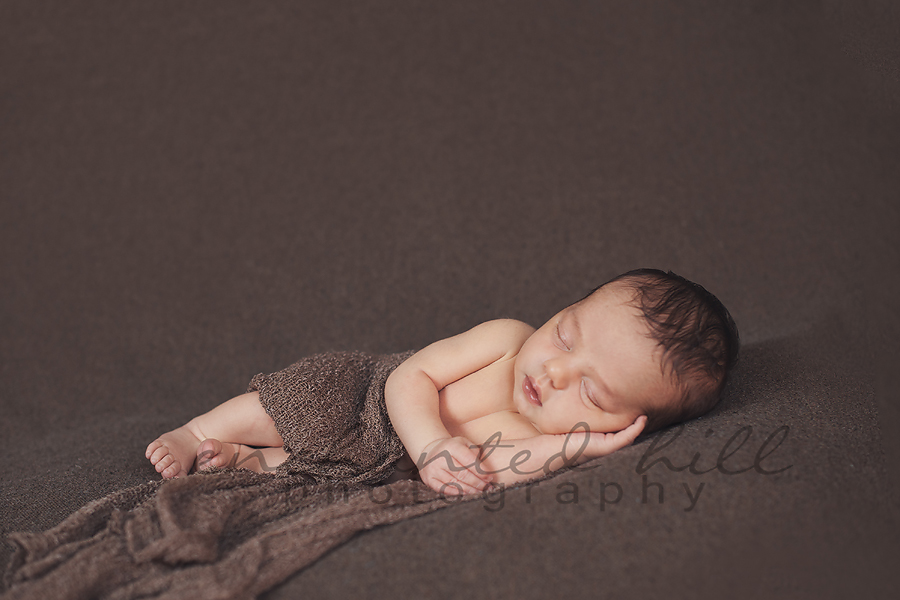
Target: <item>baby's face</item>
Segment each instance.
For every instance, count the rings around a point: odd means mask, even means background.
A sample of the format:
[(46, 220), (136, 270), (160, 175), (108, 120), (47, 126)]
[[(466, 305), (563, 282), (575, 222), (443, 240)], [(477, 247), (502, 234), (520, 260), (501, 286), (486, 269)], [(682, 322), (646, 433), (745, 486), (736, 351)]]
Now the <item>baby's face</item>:
[(661, 368), (662, 350), (649, 335), (649, 330), (639, 310), (629, 305), (632, 292), (620, 284), (614, 283), (603, 287), (590, 297), (558, 313), (527, 339), (516, 358), (513, 402), (520, 413), (531, 421), (538, 430), (546, 434), (568, 433), (578, 422), (585, 422), (593, 432), (615, 432), (624, 429), (643, 413), (644, 407), (663, 404), (674, 399), (674, 387)]

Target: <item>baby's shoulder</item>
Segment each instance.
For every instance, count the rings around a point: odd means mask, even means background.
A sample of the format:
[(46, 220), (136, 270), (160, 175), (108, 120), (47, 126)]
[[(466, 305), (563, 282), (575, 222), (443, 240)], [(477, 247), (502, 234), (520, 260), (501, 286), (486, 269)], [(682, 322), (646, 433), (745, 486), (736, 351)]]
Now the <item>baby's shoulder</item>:
[(511, 348), (519, 349), (524, 343), (535, 331), (534, 327), (516, 319), (503, 318), (484, 322), (476, 327), (481, 335), (492, 340), (502, 340), (508, 343)]

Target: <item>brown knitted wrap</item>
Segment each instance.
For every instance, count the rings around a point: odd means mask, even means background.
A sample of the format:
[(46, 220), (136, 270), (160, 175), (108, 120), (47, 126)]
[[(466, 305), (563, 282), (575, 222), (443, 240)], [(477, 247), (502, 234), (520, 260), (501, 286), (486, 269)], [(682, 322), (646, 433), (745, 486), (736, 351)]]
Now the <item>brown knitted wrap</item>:
[(376, 356), (355, 353), (336, 353), (310, 357), (278, 373), (254, 377), (250, 389), (258, 389), (291, 454), (275, 476), (238, 469), (217, 470), (164, 481), (157, 480), (93, 501), (45, 533), (16, 532), (8, 539), (17, 548), (6, 572), (4, 600), (45, 600), (191, 598), (247, 599), (257, 597), (360, 531), (425, 514), (449, 505), (442, 497), (419, 481), (402, 480), (374, 488), (368, 484), (388, 477), (404, 449), (388, 420), (384, 399), (384, 384), (390, 372), (412, 353)]
[(298, 474), (307, 475), (315, 483), (338, 480), (349, 483), (375, 483), (388, 477), (405, 450), (388, 417), (384, 395), (385, 382), (392, 371), (413, 353), (409, 352), (387, 355), (374, 355), (358, 352), (335, 352), (310, 356), (281, 371), (269, 375), (259, 374), (251, 380), (248, 391), (259, 391), (261, 403), (275, 423), (289, 457), (276, 471), (277, 475)]

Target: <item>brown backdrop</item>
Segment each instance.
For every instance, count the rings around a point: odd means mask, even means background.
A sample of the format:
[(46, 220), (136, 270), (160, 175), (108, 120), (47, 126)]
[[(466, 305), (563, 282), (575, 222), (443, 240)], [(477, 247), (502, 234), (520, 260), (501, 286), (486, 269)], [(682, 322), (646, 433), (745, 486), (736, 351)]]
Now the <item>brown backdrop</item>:
[(898, 157), (898, 9), (890, 2), (265, 2), (49, 2), (5, 0), (0, 7), (0, 532), (47, 529), (87, 501), (155, 477), (142, 452), (153, 437), (243, 390), (250, 377), (327, 348), (393, 352), (418, 347), (494, 317), (515, 317), (537, 325), (601, 281), (638, 265), (670, 269), (708, 286), (731, 308), (745, 339), (744, 356), (721, 409), (688, 427), (664, 453), (673, 465), (712, 465), (733, 435), (750, 435), (728, 464), (733, 470), (750, 466), (767, 437), (782, 429), (786, 439), (757, 469), (734, 475), (638, 468), (652, 437), (584, 471), (506, 493), (503, 506), (472, 503), (360, 535), (271, 593), (271, 598), (373, 596), (481, 597), (616, 596), (820, 598), (879, 595), (898, 583), (890, 553), (897, 538), (898, 407), (895, 390)]

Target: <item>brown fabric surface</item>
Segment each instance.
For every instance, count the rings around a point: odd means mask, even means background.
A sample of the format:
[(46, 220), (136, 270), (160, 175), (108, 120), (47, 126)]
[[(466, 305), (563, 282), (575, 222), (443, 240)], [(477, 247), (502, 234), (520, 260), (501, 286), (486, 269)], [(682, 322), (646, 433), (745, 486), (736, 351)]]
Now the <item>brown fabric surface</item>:
[(444, 499), (419, 482), (401, 481), (377, 488), (360, 484), (377, 482), (389, 476), (403, 448), (387, 417), (383, 394), (385, 378), (410, 353), (376, 356), (353, 353), (335, 353), (312, 356), (270, 376), (255, 376), (250, 388), (257, 389), (292, 453), (288, 467), (273, 476), (242, 470), (222, 470), (125, 489), (89, 504), (45, 533), (13, 533), (9, 539), (18, 547), (6, 575), (8, 591), (3, 598), (251, 598), (270, 588), (359, 531), (423, 514), (444, 506)]
[(87, 505), (54, 528), (44, 533), (14, 533), (10, 538), (19, 546), (7, 576), (8, 590), (3, 599), (160, 598), (252, 598), (279, 583), (358, 531), (420, 515), (445, 506), (445, 502), (419, 482), (401, 481), (383, 487), (304, 486), (297, 477), (277, 477), (240, 470), (201, 474), (124, 490)]
[(259, 391), (261, 403), (273, 419), (290, 457), (278, 467), (276, 474), (303, 474), (318, 484), (336, 479), (349, 483), (377, 483), (393, 473), (393, 466), (406, 450), (391, 426), (386, 410), (383, 392), (387, 376), (412, 353), (410, 352), (378, 356), (357, 352), (316, 354), (271, 375), (259, 374), (252, 379), (248, 391)]
[[(897, 310), (900, 214), (900, 3), (884, 0), (581, 2), (421, 2), (144, 2), (4, 0), (0, 10), (0, 533), (50, 530), (85, 504), (159, 477), (143, 455), (148, 441), (243, 390), (252, 376), (336, 346), (384, 354), (423, 346), (493, 318), (512, 317), (536, 326), (610, 276), (641, 266), (670, 269), (710, 288), (731, 311), (747, 344), (727, 397), (716, 413), (690, 423), (662, 454), (681, 467), (700, 454), (700, 468), (711, 468), (733, 434), (753, 426), (752, 436), (725, 465), (746, 468), (771, 432), (790, 426), (790, 435), (762, 465), (791, 468), (777, 475), (673, 472), (659, 462), (645, 474), (635, 472), (651, 438), (600, 460), (597, 467), (506, 492), (505, 503), (472, 502), (356, 535), (264, 595), (267, 600), (438, 598), (806, 599), (893, 598), (900, 585), (895, 556), (900, 532), (900, 314)], [(0, 544), (2, 573), (13, 550)]]

